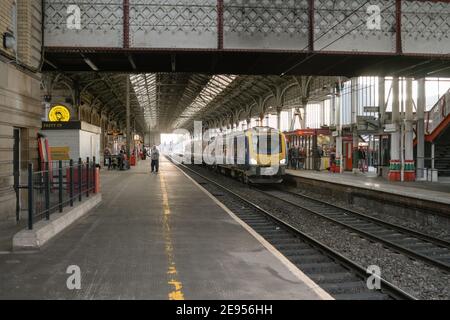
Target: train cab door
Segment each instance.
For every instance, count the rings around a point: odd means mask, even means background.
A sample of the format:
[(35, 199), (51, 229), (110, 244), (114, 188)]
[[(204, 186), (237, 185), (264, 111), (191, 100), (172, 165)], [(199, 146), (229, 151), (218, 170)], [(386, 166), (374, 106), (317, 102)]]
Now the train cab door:
[(346, 171), (352, 171), (353, 169), (353, 143), (350, 141), (344, 141), (344, 162), (345, 166), (344, 169)]

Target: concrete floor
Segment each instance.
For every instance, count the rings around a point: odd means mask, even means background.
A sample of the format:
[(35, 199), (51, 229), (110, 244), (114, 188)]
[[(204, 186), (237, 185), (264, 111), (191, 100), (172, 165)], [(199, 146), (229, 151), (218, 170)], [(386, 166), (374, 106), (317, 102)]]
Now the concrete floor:
[[(316, 299), (327, 298), (326, 294), (300, 272), (291, 269), (269, 250), (175, 167), (167, 161), (162, 161), (160, 175), (149, 174), (149, 162), (140, 162), (139, 166), (125, 172), (102, 170), (103, 203), (90, 214), (69, 228), (39, 252), (0, 254), (0, 299), (211, 299)], [(79, 266), (81, 271), (81, 290), (68, 290), (66, 283), (69, 276), (66, 271), (70, 265)]]

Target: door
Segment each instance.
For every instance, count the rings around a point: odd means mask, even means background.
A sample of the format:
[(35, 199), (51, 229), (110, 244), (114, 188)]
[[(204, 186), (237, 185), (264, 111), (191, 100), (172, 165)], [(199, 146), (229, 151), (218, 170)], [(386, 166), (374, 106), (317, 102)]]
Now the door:
[(14, 188), (16, 195), (16, 221), (19, 221), (20, 217), (21, 204), (20, 197), (20, 191), (19, 187), (20, 181), (20, 165), (21, 161), (20, 156), (21, 145), (20, 140), (20, 129), (18, 128), (14, 128), (14, 136), (13, 159), (13, 170), (14, 184)]
[(352, 142), (344, 142), (344, 147), (345, 153), (344, 157), (345, 169), (347, 171), (352, 171), (353, 169), (353, 164), (352, 160), (353, 154), (352, 155), (353, 150), (352, 146)]

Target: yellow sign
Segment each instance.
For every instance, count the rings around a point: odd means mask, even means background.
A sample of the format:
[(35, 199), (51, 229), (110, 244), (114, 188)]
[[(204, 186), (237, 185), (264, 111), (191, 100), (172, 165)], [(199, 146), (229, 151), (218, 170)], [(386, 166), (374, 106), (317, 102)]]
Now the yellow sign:
[(70, 119), (70, 113), (69, 109), (65, 106), (61, 105), (55, 105), (50, 109), (48, 117), (51, 122), (68, 122)]
[(70, 153), (70, 148), (68, 147), (50, 147), (50, 151), (52, 159), (53, 160), (70, 160), (69, 151)]

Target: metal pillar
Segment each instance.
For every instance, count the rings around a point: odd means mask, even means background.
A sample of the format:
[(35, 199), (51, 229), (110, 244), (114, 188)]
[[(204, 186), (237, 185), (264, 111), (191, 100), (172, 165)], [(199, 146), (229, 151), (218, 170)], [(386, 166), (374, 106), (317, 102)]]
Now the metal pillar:
[(334, 126), (336, 125), (336, 121), (335, 117), (336, 111), (335, 94), (335, 90), (333, 87), (330, 92), (331, 96), (330, 103), (330, 126)]
[(351, 121), (352, 125), (357, 123), (358, 99), (358, 93), (359, 95), (358, 88), (358, 78), (352, 78), (351, 81)]
[(289, 131), (293, 131), (295, 127), (295, 123), (298, 116), (300, 112), (300, 110), (296, 108), (295, 107), (294, 111), (291, 110), (290, 126)]
[(422, 79), (418, 79), (418, 87), (417, 110), (416, 114), (417, 116), (417, 127), (416, 131), (417, 143), (417, 171), (416, 176), (421, 179), (425, 178), (424, 171), (425, 142), (424, 140), (425, 132), (425, 125), (424, 120), (426, 100), (425, 83), (425, 78), (420, 78)]
[(396, 126), (396, 131), (391, 133), (391, 145), (390, 156), (391, 154), (390, 163), (389, 180), (394, 181), (399, 181), (401, 177), (400, 176), (400, 165), (401, 167), (400, 158), (400, 136), (399, 127), (400, 121), (399, 98), (399, 80), (398, 76), (393, 78), (392, 87), (393, 100), (392, 103), (392, 124)]
[(281, 131), (282, 130), (281, 121), (281, 114), (282, 110), (281, 109), (277, 109), (277, 129)]
[(132, 139), (131, 134), (131, 123), (130, 96), (130, 84), (129, 77), (130, 76), (126, 75), (126, 133), (127, 153), (128, 159), (130, 159), (131, 153), (131, 143)]
[(431, 165), (432, 173), (431, 173), (433, 177), (433, 172), (435, 168), (435, 143), (432, 143), (431, 146)]
[(414, 155), (413, 126), (413, 87), (412, 89), (413, 79), (408, 77), (406, 80), (406, 104), (405, 108), (404, 141), (404, 162), (402, 167), (403, 177), (402, 181), (415, 181), (416, 176), (415, 173)]
[(300, 113), (303, 108), (304, 113), (303, 111), (303, 116), (301, 118), (300, 123), (301, 129), (306, 129), (306, 119), (307, 113), (306, 109), (307, 105), (305, 103), (300, 110)]
[(335, 114), (335, 119), (336, 131), (338, 132), (338, 136), (336, 138), (336, 163), (337, 171), (341, 174), (344, 170), (343, 158), (342, 147), (343, 147), (342, 142), (342, 128), (340, 118), (340, 112), (341, 104), (340, 93), (338, 90), (334, 96)]
[(353, 145), (352, 156), (353, 156), (352, 163), (352, 169), (353, 173), (359, 173), (358, 163), (359, 159), (358, 154), (358, 149), (359, 141), (357, 121), (358, 99), (358, 78), (352, 78), (351, 81), (351, 118), (352, 130), (353, 140), (352, 147)]
[(355, 173), (355, 174), (360, 172), (359, 167), (359, 155), (358, 151), (359, 143), (359, 137), (357, 125), (356, 123), (353, 127), (352, 135), (353, 137), (353, 149), (352, 156), (353, 154), (352, 165), (352, 172)]
[(385, 89), (385, 78), (384, 76), (378, 78), (378, 95), (379, 113), (380, 119), (379, 117), (380, 125), (380, 129), (383, 129), (383, 127), (385, 123), (386, 102)]

